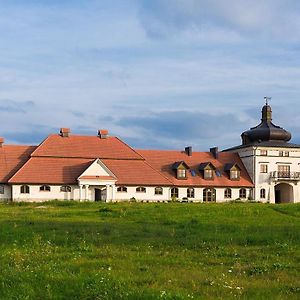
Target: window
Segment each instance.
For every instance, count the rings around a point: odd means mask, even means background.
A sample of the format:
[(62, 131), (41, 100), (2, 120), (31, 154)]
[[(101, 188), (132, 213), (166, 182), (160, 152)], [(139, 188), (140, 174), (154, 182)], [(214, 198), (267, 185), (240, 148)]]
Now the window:
[(127, 192), (127, 187), (123, 186), (119, 186), (117, 189), (117, 192)]
[(204, 179), (213, 179), (213, 170), (211, 169), (205, 169), (204, 172)]
[(163, 195), (163, 188), (161, 187), (156, 187), (155, 190), (154, 194), (155, 192), (155, 195)]
[(266, 190), (265, 189), (261, 189), (260, 192), (260, 197), (261, 199), (265, 199), (266, 197)]
[(279, 156), (284, 157), (282, 156), (289, 157), (289, 152), (287, 151), (279, 151)]
[(146, 193), (146, 188), (144, 187), (137, 187), (136, 190), (136, 192), (145, 193)]
[(5, 189), (4, 185), (0, 185), (0, 194), (4, 194), (5, 190)]
[(30, 189), (28, 185), (22, 185), (20, 188), (20, 193), (23, 194), (29, 194), (30, 193)]
[(239, 198), (244, 199), (247, 197), (247, 192), (245, 188), (243, 188), (239, 190)]
[(50, 192), (51, 189), (50, 186), (46, 185), (42, 185), (41, 187), (40, 185), (40, 191)]
[(263, 156), (267, 156), (268, 155), (268, 151), (266, 150), (260, 150), (260, 155)]
[(281, 178), (290, 178), (290, 165), (278, 165), (278, 177)]
[(172, 188), (171, 189), (171, 198), (178, 198), (179, 192), (178, 193), (178, 188), (174, 187)]
[(230, 179), (233, 180), (239, 180), (240, 178), (240, 171), (238, 170), (234, 170), (234, 169), (230, 171)]
[(260, 167), (260, 173), (268, 173), (268, 165), (264, 164), (261, 164)]
[(224, 198), (227, 199), (231, 199), (232, 197), (232, 190), (230, 188), (226, 188), (224, 192)]
[(195, 196), (194, 188), (188, 188), (187, 191), (187, 197), (190, 198), (194, 198)]
[(216, 190), (212, 188), (207, 188), (203, 190), (203, 202), (215, 202), (216, 200)]
[(177, 172), (177, 178), (181, 179), (185, 179), (186, 177), (186, 169), (178, 169)]
[(63, 192), (71, 192), (71, 186), (65, 185), (63, 186), (61, 186), (60, 191)]

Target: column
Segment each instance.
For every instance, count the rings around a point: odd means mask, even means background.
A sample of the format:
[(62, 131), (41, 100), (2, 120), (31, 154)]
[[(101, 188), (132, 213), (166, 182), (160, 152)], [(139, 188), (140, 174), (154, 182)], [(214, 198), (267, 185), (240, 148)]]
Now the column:
[(275, 203), (275, 186), (274, 184), (270, 184), (269, 189), (269, 196), (268, 201), (271, 203)]
[(89, 190), (89, 185), (85, 185), (85, 200), (90, 200), (89, 197), (89, 192), (88, 194)]
[(82, 201), (83, 191), (83, 186), (81, 183), (79, 186), (79, 201)]
[(115, 199), (115, 185), (111, 185), (111, 201), (114, 201)]
[(109, 184), (106, 184), (106, 197), (105, 202), (107, 202), (111, 199), (110, 186)]

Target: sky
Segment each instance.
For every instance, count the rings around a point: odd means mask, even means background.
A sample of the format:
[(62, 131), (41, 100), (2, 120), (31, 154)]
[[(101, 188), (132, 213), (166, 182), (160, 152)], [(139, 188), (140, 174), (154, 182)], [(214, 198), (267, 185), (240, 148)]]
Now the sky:
[(70, 127), (72, 133), (96, 135), (98, 129), (108, 129), (111, 135), (118, 136), (134, 148), (165, 149), (182, 149), (188, 145), (199, 151), (206, 151), (211, 147), (227, 148), (241, 144), (240, 133), (259, 123), (265, 96), (270, 96), (274, 123), (288, 129), (293, 135), (293, 142), (300, 143), (300, 1), (288, 0), (113, 0), (0, 0), (0, 135), (5, 138), (6, 143), (27, 144), (39, 144), (48, 134), (58, 133), (60, 127)]

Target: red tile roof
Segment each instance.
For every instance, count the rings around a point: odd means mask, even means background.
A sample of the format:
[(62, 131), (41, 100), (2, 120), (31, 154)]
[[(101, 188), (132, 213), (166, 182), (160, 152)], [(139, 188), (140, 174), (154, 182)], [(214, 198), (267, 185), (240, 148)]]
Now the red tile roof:
[(136, 161), (118, 160), (101, 160), (113, 173), (117, 178), (116, 184), (123, 185), (170, 185), (171, 183), (165, 176), (158, 171), (151, 167), (147, 162), (135, 160)]
[[(179, 186), (210, 186), (219, 187), (227, 186), (236, 187), (234, 186), (252, 187), (253, 184), (242, 162), (236, 153), (225, 152), (220, 152), (218, 159), (215, 159), (210, 152), (193, 152), (192, 156), (188, 156), (185, 152), (177, 151), (153, 150), (137, 150), (137, 152), (145, 158), (147, 163), (148, 163), (156, 170), (166, 177), (173, 184)], [(209, 162), (214, 165), (215, 168), (220, 171), (222, 177), (214, 176), (214, 180), (205, 180), (200, 174), (199, 169), (199, 165), (205, 162)], [(174, 170), (172, 170), (172, 165), (177, 161), (184, 161), (189, 166), (190, 170), (195, 170), (196, 176), (193, 176), (189, 170), (187, 172), (188, 175), (186, 179), (181, 180), (176, 178)], [(223, 171), (226, 163), (236, 163), (241, 169), (241, 177), (239, 181), (230, 180), (227, 173)]]
[[(134, 150), (114, 136), (103, 139), (96, 136), (84, 136), (72, 135), (68, 137), (62, 137), (58, 135), (51, 135), (36, 148), (20, 146), (4, 146), (0, 158), (3, 164), (10, 165), (6, 169), (2, 168), (2, 177), (6, 180), (12, 176), (8, 183), (56, 184), (76, 184), (78, 178), (93, 162), (98, 157), (116, 177), (118, 185), (155, 185), (168, 186), (172, 185), (181, 186), (212, 186), (217, 187), (234, 186), (252, 187), (253, 184), (238, 154), (227, 152), (220, 153), (216, 160), (210, 152), (193, 152), (192, 156), (188, 156), (185, 152), (177, 151), (151, 150)], [(221, 177), (215, 176), (213, 180), (204, 180), (199, 170), (200, 163), (210, 163), (221, 173)], [(187, 179), (183, 180), (176, 179), (175, 172), (172, 167), (177, 161), (184, 161), (189, 167)], [(241, 177), (239, 181), (230, 180), (224, 169), (225, 164), (237, 164), (241, 169)], [(195, 170), (196, 176), (192, 176), (190, 170)], [(31, 158), (25, 162), (32, 151)]]
[(0, 149), (0, 182), (3, 183), (7, 183), (8, 179), (29, 159), (30, 155), (36, 148), (37, 147), (32, 146), (28, 146), (8, 145), (3, 145)]
[(107, 137), (106, 139), (102, 139), (97, 136), (89, 136), (71, 135), (68, 137), (63, 137), (59, 135), (51, 135), (44, 140), (32, 154), (32, 156), (54, 157), (58, 157), (87, 158), (97, 158), (104, 159), (102, 158), (115, 159), (143, 159), (138, 153), (122, 141), (115, 137)]
[(77, 178), (93, 163), (93, 159), (62, 158), (40, 157), (32, 157), (9, 181), (9, 183), (16, 183), (49, 184), (73, 184), (77, 183)]

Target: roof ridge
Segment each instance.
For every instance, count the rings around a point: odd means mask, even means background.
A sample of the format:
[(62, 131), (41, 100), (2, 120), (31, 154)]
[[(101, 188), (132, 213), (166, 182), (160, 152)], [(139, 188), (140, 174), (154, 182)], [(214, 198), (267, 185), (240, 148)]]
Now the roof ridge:
[(140, 157), (144, 160), (146, 159), (141, 155), (133, 148), (131, 147), (126, 143), (122, 140), (117, 137), (115, 137), (115, 138), (126, 146)]

